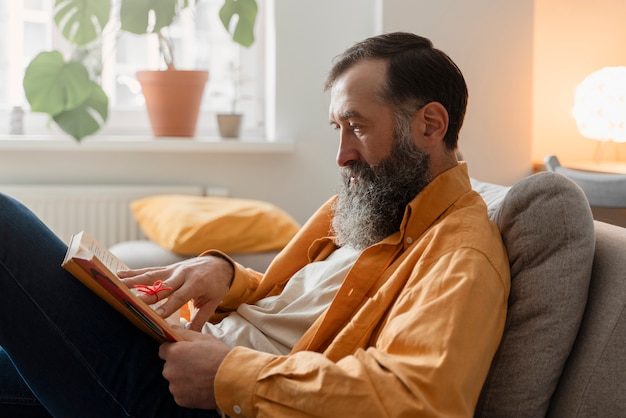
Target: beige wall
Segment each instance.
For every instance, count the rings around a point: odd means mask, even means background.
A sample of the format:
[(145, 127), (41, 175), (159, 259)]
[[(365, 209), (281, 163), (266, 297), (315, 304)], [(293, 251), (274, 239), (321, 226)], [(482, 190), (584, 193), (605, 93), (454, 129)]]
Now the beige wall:
[[(534, 85), (533, 116), (534, 120), (533, 129), (532, 157), (534, 161), (542, 161), (546, 154), (556, 154), (562, 161), (592, 159), (598, 142), (583, 137), (578, 131), (571, 112), (575, 88), (586, 76), (596, 70), (606, 66), (626, 65), (626, 0), (535, 0)], [(614, 158), (615, 147), (609, 144), (607, 157)], [(620, 144), (619, 149), (622, 155), (626, 155), (626, 148)]]
[(529, 174), (531, 170), (532, 82), (533, 24), (533, 0), (504, 1), (494, 0), (447, 0), (410, 2), (403, 0), (383, 0), (383, 31), (402, 30), (411, 31), (430, 38), (437, 47), (449, 54), (463, 72), (467, 82), (470, 96), (465, 124), (462, 130), (459, 145), (469, 165), (470, 173), (473, 177), (485, 181), (510, 184)]

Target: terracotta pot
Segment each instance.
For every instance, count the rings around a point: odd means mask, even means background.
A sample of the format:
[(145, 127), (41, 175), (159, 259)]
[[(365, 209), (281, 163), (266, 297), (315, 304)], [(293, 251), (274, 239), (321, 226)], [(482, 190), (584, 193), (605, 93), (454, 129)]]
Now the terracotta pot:
[(220, 136), (224, 138), (238, 138), (243, 117), (243, 114), (217, 114), (217, 119)]
[(146, 101), (146, 105), (154, 136), (161, 137), (194, 137), (195, 133), (204, 89), (208, 78), (208, 71), (163, 70), (165, 71), (140, 71), (136, 74)]

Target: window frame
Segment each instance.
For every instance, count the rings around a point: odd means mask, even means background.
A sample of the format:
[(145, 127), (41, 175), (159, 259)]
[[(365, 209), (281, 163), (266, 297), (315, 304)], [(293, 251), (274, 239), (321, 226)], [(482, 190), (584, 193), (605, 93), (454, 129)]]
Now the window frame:
[[(246, 115), (242, 129), (242, 136), (267, 137), (266, 120), (266, 98), (267, 94), (266, 83), (266, 38), (265, 40), (267, 13), (266, 6), (270, 5), (268, 0), (257, 0), (259, 7), (255, 30), (255, 43), (249, 48), (240, 47), (231, 41), (232, 45), (240, 50), (242, 68), (250, 68), (254, 73), (254, 80), (242, 85), (242, 95), (241, 108)], [(32, 57), (23, 57), (23, 62), (12, 65), (14, 79), (16, 69), (23, 68), (18, 87), (23, 100), (12, 98), (6, 102), (0, 101), (0, 133), (11, 133), (11, 116), (17, 113), (15, 107), (21, 108), (23, 115), (23, 133), (38, 135), (67, 135), (54, 124), (49, 121), (47, 115), (30, 111), (27, 101), (23, 96), (23, 89), (21, 82), (25, 68)], [(129, 108), (125, 106), (116, 106), (110, 102), (108, 119), (102, 129), (92, 136), (113, 136), (118, 135), (129, 136), (150, 136), (151, 132), (147, 112), (144, 106)], [(218, 132), (215, 114), (219, 109), (205, 106), (201, 109), (196, 136), (201, 137), (218, 137)], [(59, 49), (68, 57), (70, 49), (69, 44), (63, 39), (50, 17), (47, 29), (48, 41), (43, 49)], [(11, 33), (15, 32), (14, 41), (7, 44), (23, 51), (24, 33), (14, 28), (19, 27), (23, 28), (25, 18), (18, 20), (12, 16), (7, 19)], [(23, 6), (24, 2), (12, 1), (4, 7), (13, 8), (13, 12)], [(209, 83), (218, 83), (217, 77), (213, 76), (213, 72), (209, 67)], [(53, 0), (44, 0), (50, 7), (45, 10), (51, 17)], [(205, 93), (205, 100), (211, 100), (210, 93), (208, 84)], [(103, 42), (103, 47), (107, 53), (111, 53), (111, 46)], [(102, 73), (106, 75), (107, 71), (114, 71), (115, 63), (112, 69), (105, 66)], [(107, 94), (114, 99), (109, 81)], [(8, 83), (12, 86), (14, 96), (17, 83)], [(146, 65), (147, 69), (154, 68), (155, 60), (151, 65)], [(143, 35), (147, 42), (156, 42)], [(246, 103), (250, 96), (254, 99)], [(135, 36), (127, 33), (122, 36)]]

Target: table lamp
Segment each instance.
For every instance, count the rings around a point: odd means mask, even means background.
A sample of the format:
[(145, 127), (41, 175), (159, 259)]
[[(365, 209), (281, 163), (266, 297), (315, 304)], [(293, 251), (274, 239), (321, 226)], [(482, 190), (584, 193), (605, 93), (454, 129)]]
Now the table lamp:
[(602, 148), (607, 141), (626, 142), (626, 67), (619, 66), (617, 67), (606, 67), (589, 74), (576, 89), (573, 113), (578, 129), (582, 135), (588, 138), (600, 141), (596, 150), (595, 158), (598, 163), (602, 157)]

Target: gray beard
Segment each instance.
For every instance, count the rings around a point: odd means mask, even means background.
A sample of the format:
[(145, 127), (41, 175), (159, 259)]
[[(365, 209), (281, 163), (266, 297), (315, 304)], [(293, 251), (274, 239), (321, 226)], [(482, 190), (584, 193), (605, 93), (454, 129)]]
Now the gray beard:
[[(367, 248), (399, 230), (407, 204), (432, 180), (429, 171), (429, 157), (414, 145), (409, 135), (397, 136), (391, 154), (375, 167), (359, 161), (341, 169), (342, 182), (338, 191), (338, 198), (335, 204), (332, 225), (339, 246), (349, 246), (359, 250)], [(356, 179), (356, 183), (351, 183), (352, 176)]]

